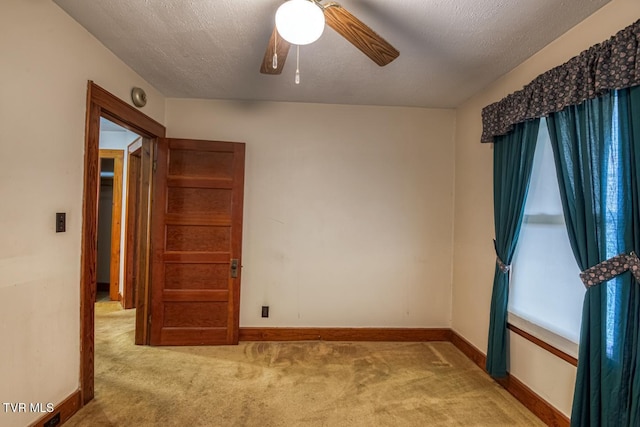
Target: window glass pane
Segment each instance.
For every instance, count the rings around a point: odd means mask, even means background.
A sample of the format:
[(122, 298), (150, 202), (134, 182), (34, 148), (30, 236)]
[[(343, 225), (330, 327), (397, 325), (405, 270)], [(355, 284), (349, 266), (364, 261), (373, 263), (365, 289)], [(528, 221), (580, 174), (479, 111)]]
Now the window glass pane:
[(579, 277), (580, 271), (572, 252), (564, 220), (553, 155), (545, 120), (543, 118), (536, 149), (530, 187), (525, 207), (525, 216), (512, 266), (509, 311), (529, 321), (577, 343), (579, 338), (582, 307), (585, 289)]
[(512, 282), (510, 297), (510, 311), (517, 315), (554, 332), (574, 342), (578, 343), (582, 306), (585, 289), (579, 278), (579, 270), (570, 247), (566, 230), (564, 225), (529, 224), (522, 227), (518, 251), (513, 263)]
[(530, 184), (525, 209), (525, 214), (532, 215), (540, 214), (549, 215), (562, 215), (562, 207), (553, 154), (545, 118), (540, 120), (540, 129), (534, 157), (534, 162)]

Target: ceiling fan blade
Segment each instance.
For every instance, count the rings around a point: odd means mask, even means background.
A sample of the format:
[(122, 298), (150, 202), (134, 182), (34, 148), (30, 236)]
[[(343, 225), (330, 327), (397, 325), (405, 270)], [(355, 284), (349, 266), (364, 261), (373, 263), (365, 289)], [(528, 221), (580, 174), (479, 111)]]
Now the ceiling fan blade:
[(385, 66), (391, 62), (399, 56), (399, 51), (390, 44), (365, 24), (337, 3), (333, 2), (323, 6), (325, 18), (327, 24), (380, 66)]
[[(280, 36), (275, 26), (271, 36), (261, 65), (260, 72), (264, 74), (272, 74), (274, 75), (281, 74), (290, 48), (290, 44)], [(277, 68), (273, 69), (273, 56), (277, 48)]]

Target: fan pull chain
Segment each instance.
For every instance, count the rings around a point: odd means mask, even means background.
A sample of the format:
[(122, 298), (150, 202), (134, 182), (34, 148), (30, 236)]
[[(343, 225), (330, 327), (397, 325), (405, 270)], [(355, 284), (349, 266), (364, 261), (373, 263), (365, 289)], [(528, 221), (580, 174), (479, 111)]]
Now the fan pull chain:
[(297, 45), (297, 58), (296, 69), (295, 80), (295, 84), (300, 84), (300, 80), (299, 63), (299, 45)]
[(277, 42), (278, 34), (276, 29), (276, 33), (274, 39), (274, 53), (272, 61), (272, 65), (273, 69), (277, 69), (278, 67), (277, 48)]

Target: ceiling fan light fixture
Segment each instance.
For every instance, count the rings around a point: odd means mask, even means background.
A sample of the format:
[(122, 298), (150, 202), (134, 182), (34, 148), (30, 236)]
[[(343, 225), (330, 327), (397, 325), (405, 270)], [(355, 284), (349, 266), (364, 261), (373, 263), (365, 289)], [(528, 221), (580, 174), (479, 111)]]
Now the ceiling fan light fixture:
[(325, 19), (323, 11), (318, 5), (311, 1), (307, 0), (289, 0), (280, 6), (276, 13), (275, 19), (278, 32), (282, 38), (292, 44), (299, 45), (306, 45), (315, 42), (322, 35), (325, 25)]

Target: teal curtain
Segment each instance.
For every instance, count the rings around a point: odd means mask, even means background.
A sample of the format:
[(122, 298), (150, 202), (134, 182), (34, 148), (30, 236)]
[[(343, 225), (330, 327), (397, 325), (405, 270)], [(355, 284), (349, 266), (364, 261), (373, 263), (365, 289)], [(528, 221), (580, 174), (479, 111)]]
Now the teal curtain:
[[(638, 201), (640, 161), (640, 93), (637, 89), (613, 92), (552, 114), (547, 119), (554, 154), (564, 213), (571, 245), (579, 267), (585, 270), (616, 255), (640, 250), (640, 219)], [(589, 288), (585, 295), (580, 342), (578, 368), (571, 422), (571, 426), (638, 426), (640, 421), (639, 407), (640, 393), (640, 364), (638, 359), (640, 316), (638, 286), (631, 274), (626, 272), (609, 281)]]
[(524, 212), (524, 207), (530, 179), (540, 120), (536, 119), (516, 125), (514, 130), (505, 136), (496, 137), (494, 148), (494, 206), (495, 248), (498, 261), (495, 268), (490, 314), (490, 320), (486, 368), (487, 372), (495, 378), (505, 377), (507, 373), (507, 311), (509, 288), (509, 275), (507, 267), (511, 263), (515, 250)]
[[(636, 254), (640, 254), (640, 86), (620, 92), (625, 95), (620, 102), (621, 105), (628, 105), (628, 113), (627, 120), (629, 124), (629, 134), (631, 157), (632, 216), (633, 240)], [(628, 382), (630, 383), (628, 396), (630, 403), (629, 425), (640, 426), (640, 291), (637, 279), (630, 292), (629, 310), (630, 316), (629, 322), (632, 326), (629, 341), (630, 353)]]

